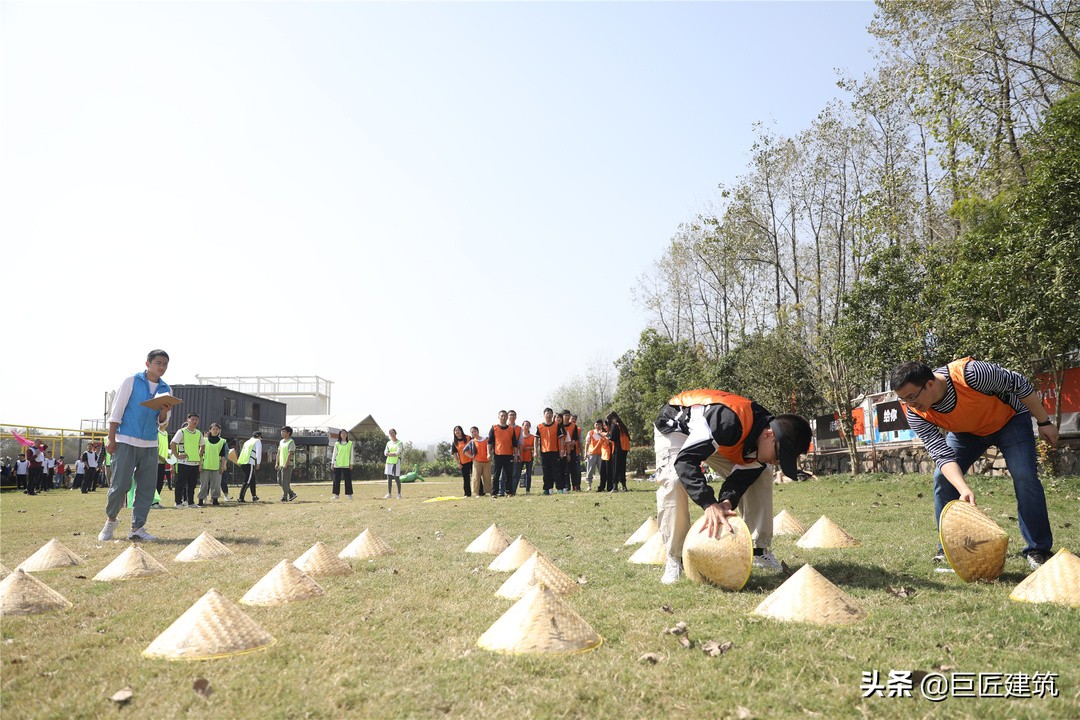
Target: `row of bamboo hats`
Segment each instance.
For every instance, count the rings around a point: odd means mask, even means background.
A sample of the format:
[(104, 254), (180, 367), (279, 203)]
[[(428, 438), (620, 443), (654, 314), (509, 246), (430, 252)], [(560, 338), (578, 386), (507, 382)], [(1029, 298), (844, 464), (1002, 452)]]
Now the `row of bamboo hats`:
[(478, 639), (477, 646), (491, 651), (509, 654), (567, 654), (590, 651), (602, 644), (602, 638), (564, 599), (580, 590), (580, 584), (521, 535), (514, 539), (493, 523), (465, 549), (469, 553), (497, 555), (487, 568), (493, 572), (513, 572), (494, 594), (499, 597), (518, 601), (494, 622)]
[[(155, 639), (143, 652), (143, 656), (170, 659), (206, 659), (230, 656), (267, 648), (277, 642), (265, 629), (215, 589), (211, 589)], [(344, 575), (354, 572), (347, 559), (370, 559), (392, 553), (392, 549), (371, 531), (366, 529), (337, 555), (320, 540), (294, 562), (283, 560), (261, 579), (241, 598), (240, 603), (248, 605), (276, 605), (323, 596), (326, 592), (312, 577)], [(17, 568), (0, 581), (0, 615), (37, 614), (71, 607), (73, 603), (28, 573), (83, 564), (83, 560), (54, 539)], [(93, 578), (98, 581), (124, 580), (169, 573), (164, 566), (138, 546), (132, 545)], [(203, 533), (174, 558), (178, 562), (208, 560), (232, 555), (232, 551), (207, 533)]]

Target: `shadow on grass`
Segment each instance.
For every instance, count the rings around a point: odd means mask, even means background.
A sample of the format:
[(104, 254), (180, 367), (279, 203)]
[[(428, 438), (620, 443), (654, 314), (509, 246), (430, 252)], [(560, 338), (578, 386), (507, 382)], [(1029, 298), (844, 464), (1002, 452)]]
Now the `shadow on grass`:
[[(878, 566), (858, 564), (842, 561), (833, 560), (825, 562), (812, 564), (813, 568), (823, 575), (831, 582), (842, 587), (857, 587), (878, 590), (900, 586), (911, 587), (921, 590), (943, 590), (946, 586), (941, 583), (905, 574), (892, 573)], [(768, 592), (774, 590), (787, 580), (787, 576), (781, 573), (761, 574), (754, 573), (747, 585), (747, 589), (762, 590)], [(789, 567), (793, 573), (797, 571), (802, 565)]]
[[(215, 539), (226, 545), (232, 544), (253, 546), (257, 545), (274, 546), (279, 546), (283, 543), (279, 540), (254, 537), (249, 537), (219, 536), (215, 535)], [(193, 542), (196, 538), (194, 537), (180, 538), (162, 538), (160, 537), (148, 546), (171, 545), (186, 546)]]

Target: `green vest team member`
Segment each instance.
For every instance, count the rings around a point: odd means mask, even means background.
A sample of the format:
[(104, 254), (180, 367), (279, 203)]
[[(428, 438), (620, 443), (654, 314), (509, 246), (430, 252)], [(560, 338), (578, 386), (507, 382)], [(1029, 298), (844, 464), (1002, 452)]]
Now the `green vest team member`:
[(197, 430), (200, 417), (195, 413), (190, 413), (187, 417), (185, 426), (181, 427), (172, 438), (171, 450), (179, 459), (174, 486), (175, 508), (195, 507), (195, 488), (198, 483), (201, 458), (202, 432)]
[(353, 497), (351, 470), (354, 443), (348, 437), (347, 431), (343, 429), (338, 431), (338, 438), (333, 449), (333, 469), (334, 475), (332, 491), (332, 499), (339, 499), (341, 481), (344, 480), (346, 496), (350, 501)]
[(220, 435), (220, 426), (216, 423), (212, 423), (208, 433), (202, 439), (202, 454), (200, 478), (200, 490), (198, 498), (198, 506), (203, 508), (208, 492), (211, 496), (213, 505), (219, 505), (219, 498), (221, 494), (221, 474), (226, 461), (227, 445)]
[(240, 469), (240, 479), (241, 487), (238, 502), (245, 503), (245, 493), (250, 488), (252, 501), (257, 503), (255, 471), (261, 466), (262, 453), (261, 432), (256, 430), (250, 439), (245, 442), (238, 457), (238, 465)]
[(147, 356), (145, 370), (125, 379), (116, 392), (108, 420), (108, 438), (105, 451), (116, 456), (114, 480), (107, 496), (106, 521), (97, 539), (101, 542), (112, 541), (120, 511), (132, 482), (137, 486), (132, 509), (132, 530), (127, 539), (147, 541), (157, 540), (145, 528), (156, 482), (157, 448), (157, 425), (168, 421), (169, 411), (165, 408), (156, 410), (141, 404), (161, 395), (171, 395), (171, 388), (161, 378), (167, 369), (170, 357), (164, 350), (152, 350)]
[(397, 434), (395, 429), (389, 429), (390, 440), (386, 444), (384, 450), (384, 454), (386, 461), (384, 472), (387, 478), (388, 493), (383, 497), (388, 500), (391, 496), (395, 479), (397, 483), (397, 498), (401, 500), (400, 467), (401, 469), (400, 456), (403, 448), (403, 444), (397, 440)]
[(297, 495), (291, 490), (291, 479), (295, 465), (295, 441), (291, 438), (293, 430), (290, 426), (284, 426), (280, 432), (282, 438), (279, 444), (276, 464), (278, 475), (278, 480), (283, 492), (281, 502), (290, 502), (296, 499)]

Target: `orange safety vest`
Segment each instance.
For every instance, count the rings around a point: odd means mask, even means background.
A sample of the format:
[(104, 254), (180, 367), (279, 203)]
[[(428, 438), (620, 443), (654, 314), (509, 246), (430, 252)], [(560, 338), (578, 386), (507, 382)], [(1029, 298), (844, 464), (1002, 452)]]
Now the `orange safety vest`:
[(455, 445), (457, 457), (460, 466), (472, 461), (473, 457), (464, 452), (464, 447), (470, 442), (466, 439), (455, 441)]
[(620, 434), (620, 446), (622, 451), (629, 451), (631, 446), (631, 442), (628, 434), (625, 428), (622, 428)]
[(667, 404), (677, 407), (688, 408), (697, 405), (723, 405), (734, 411), (741, 424), (742, 434), (737, 444), (732, 446), (719, 446), (715, 452), (735, 464), (747, 464), (757, 461), (743, 457), (743, 451), (744, 444), (753, 426), (754, 416), (750, 400), (735, 394), (717, 390), (699, 389), (683, 392), (670, 399)]
[(495, 454), (504, 456), (507, 455), (513, 455), (514, 445), (513, 441), (516, 434), (514, 427), (510, 426), (503, 427), (496, 425), (491, 427), (495, 442)]
[[(564, 426), (564, 434), (566, 438), (566, 445), (568, 453), (573, 454), (577, 452), (579, 446), (579, 442), (573, 438), (578, 426), (574, 423)], [(578, 433), (578, 439), (580, 436)]]
[(559, 436), (558, 434), (559, 426), (553, 422), (549, 424), (541, 423), (537, 426), (537, 433), (540, 438), (541, 448), (541, 452), (554, 452), (559, 451)]
[(488, 439), (476, 439), (472, 441), (476, 449), (474, 460), (476, 462), (490, 462), (489, 448)]
[(533, 460), (533, 452), (537, 435), (532, 434), (526, 435), (522, 434), (520, 438), (520, 458), (522, 462), (529, 462)]
[[(947, 367), (957, 395), (957, 403), (952, 412), (940, 413), (931, 409), (924, 412), (910, 408), (917, 415), (938, 427), (950, 432), (970, 433), (979, 436), (990, 435), (1004, 427), (1017, 412), (1013, 407), (996, 396), (985, 394), (971, 388), (964, 379), (964, 370), (972, 358), (968, 357), (949, 363)], [(909, 409), (905, 403), (905, 410)]]
[(602, 461), (610, 461), (613, 444), (609, 439), (603, 438), (600, 442), (600, 455)]
[(593, 430), (588, 434), (587, 449), (587, 455), (601, 455), (601, 445), (604, 439), (600, 432)]

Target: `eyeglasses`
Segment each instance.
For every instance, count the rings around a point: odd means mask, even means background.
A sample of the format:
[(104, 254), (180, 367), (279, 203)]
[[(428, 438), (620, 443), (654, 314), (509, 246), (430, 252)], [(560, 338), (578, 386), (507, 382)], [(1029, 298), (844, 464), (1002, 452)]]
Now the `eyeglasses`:
[(917, 401), (923, 391), (925, 390), (927, 383), (924, 382), (917, 393), (915, 395), (908, 398), (897, 397), (902, 402), (909, 405)]

